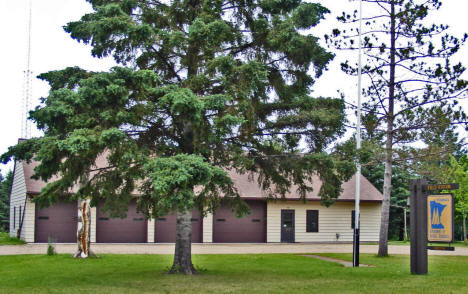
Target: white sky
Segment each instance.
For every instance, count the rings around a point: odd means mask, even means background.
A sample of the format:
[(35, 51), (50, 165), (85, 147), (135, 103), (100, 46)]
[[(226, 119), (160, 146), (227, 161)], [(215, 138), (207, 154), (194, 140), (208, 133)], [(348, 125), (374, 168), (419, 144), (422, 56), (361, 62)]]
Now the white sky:
[[(91, 57), (90, 47), (79, 43), (69, 37), (62, 28), (67, 22), (77, 20), (84, 14), (91, 11), (90, 5), (84, 0), (33, 0), (33, 6), (32, 52), (31, 69), (34, 77), (41, 73), (64, 68), (70, 66), (79, 66), (88, 70), (106, 70), (115, 64), (111, 59), (99, 59)], [(0, 147), (0, 154), (6, 152), (9, 146), (16, 144), (21, 134), (21, 105), (23, 89), (23, 74), (27, 66), (27, 46), (28, 32), (29, 0), (0, 0), (0, 35), (2, 39), (0, 50), (0, 127), (1, 134)], [(356, 100), (356, 81), (340, 72), (339, 65), (343, 59), (337, 51), (337, 56), (327, 72), (316, 82), (315, 95), (328, 96), (336, 96), (337, 89), (341, 89), (349, 97), (350, 101)], [(445, 0), (442, 7), (437, 16), (437, 22), (451, 25), (451, 33), (460, 36), (468, 29), (466, 18), (468, 3), (458, 0)], [(320, 37), (334, 25), (336, 14), (341, 14), (342, 8), (357, 7), (358, 1), (341, 0), (319, 1), (333, 12), (327, 16), (327, 20), (320, 25), (319, 32), (315, 34)], [(47, 96), (48, 92), (48, 87), (46, 83), (33, 78), (33, 92), (31, 105), (35, 106), (39, 104), (39, 98)], [(468, 45), (458, 54), (457, 58), (466, 61), (468, 54)], [(8, 169), (13, 169), (10, 163), (7, 167), (0, 165), (3, 174)], [(468, 111), (468, 101), (463, 101), (466, 113)], [(33, 128), (32, 136), (37, 136), (41, 134)]]

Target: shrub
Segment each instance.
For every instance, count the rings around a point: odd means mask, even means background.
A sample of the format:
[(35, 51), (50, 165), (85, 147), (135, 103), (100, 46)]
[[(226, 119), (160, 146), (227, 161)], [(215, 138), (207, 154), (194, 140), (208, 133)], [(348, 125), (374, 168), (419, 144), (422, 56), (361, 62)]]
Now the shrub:
[(49, 237), (48, 240), (47, 255), (50, 256), (54, 255), (56, 254), (55, 245), (54, 239)]

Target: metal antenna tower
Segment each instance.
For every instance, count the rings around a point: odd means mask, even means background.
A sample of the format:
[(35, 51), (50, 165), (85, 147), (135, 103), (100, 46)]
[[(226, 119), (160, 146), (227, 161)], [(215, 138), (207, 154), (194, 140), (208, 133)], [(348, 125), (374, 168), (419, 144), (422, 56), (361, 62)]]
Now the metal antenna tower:
[(32, 0), (29, 0), (29, 18), (28, 37), (27, 60), (27, 68), (24, 72), (22, 106), (22, 117), (21, 138), (27, 139), (31, 137), (31, 123), (28, 119), (29, 111), (31, 108), (32, 84), (32, 72), (30, 68), (31, 62), (31, 42), (32, 20)]

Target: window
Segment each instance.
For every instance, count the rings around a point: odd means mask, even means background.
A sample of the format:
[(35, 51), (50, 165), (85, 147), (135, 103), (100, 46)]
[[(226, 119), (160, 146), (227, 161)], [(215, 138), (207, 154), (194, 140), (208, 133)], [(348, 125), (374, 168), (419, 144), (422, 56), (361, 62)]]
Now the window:
[(16, 226), (16, 207), (14, 207), (14, 212), (13, 217), (14, 215), (13, 220), (13, 226), (15, 230)]
[(319, 217), (318, 219), (319, 214), (319, 210), (306, 210), (306, 232), (318, 232), (319, 230)]
[(18, 225), (19, 223), (18, 228), (20, 226), (21, 222), (21, 216), (22, 212), (21, 208), (22, 208), (20, 204), (19, 209), (19, 214)]

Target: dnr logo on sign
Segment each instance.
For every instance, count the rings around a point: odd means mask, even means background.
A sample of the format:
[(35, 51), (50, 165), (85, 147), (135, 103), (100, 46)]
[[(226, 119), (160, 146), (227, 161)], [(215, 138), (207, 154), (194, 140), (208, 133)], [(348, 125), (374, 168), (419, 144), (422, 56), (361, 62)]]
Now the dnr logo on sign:
[(428, 205), (427, 204), (428, 212), (428, 242), (445, 242), (449, 243), (453, 241), (453, 199), (452, 195), (448, 194), (442, 195), (429, 195), (427, 199)]
[(431, 228), (434, 229), (444, 229), (444, 227), (440, 220), (441, 218), (442, 213), (444, 209), (448, 205), (445, 205), (435, 201), (431, 201), (430, 203), (431, 215)]

